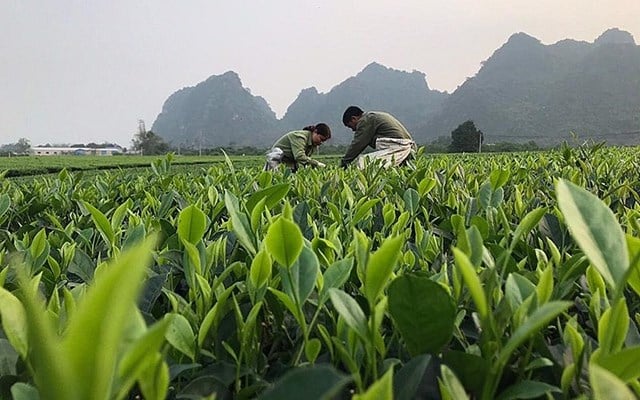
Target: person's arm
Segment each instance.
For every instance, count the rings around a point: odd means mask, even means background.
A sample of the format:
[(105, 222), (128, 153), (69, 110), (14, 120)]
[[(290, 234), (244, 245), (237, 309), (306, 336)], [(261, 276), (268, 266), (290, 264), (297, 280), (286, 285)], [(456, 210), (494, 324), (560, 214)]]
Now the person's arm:
[(306, 165), (318, 166), (318, 161), (314, 160), (305, 153), (306, 137), (305, 139), (298, 137), (294, 137), (291, 141), (291, 146), (293, 155), (295, 162), (299, 164)]
[(367, 146), (371, 144), (375, 132), (374, 121), (368, 118), (362, 118), (358, 123), (353, 139), (346, 153), (341, 160), (342, 167), (345, 167), (351, 163)]

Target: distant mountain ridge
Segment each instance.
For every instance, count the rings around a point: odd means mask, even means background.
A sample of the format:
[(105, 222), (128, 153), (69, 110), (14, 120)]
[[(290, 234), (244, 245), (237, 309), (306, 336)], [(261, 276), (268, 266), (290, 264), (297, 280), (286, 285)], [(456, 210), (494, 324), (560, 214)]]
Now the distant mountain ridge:
[(605, 140), (613, 144), (631, 144), (640, 142), (640, 48), (628, 32), (611, 29), (604, 33), (592, 43), (564, 40), (551, 45), (544, 45), (538, 40), (523, 33), (515, 34), (485, 62), (477, 74), (465, 82), (447, 99), (440, 112), (416, 131), (416, 136), (424, 140), (447, 135), (462, 121), (472, 119), (485, 134), (485, 140), (496, 142), (504, 141), (517, 142), (535, 141), (539, 144), (548, 145), (567, 140), (573, 131), (583, 139)]
[(426, 143), (442, 136), (450, 136), (450, 132), (469, 118), (485, 133), (485, 142), (526, 142), (532, 140), (544, 146), (569, 139), (573, 131), (582, 139), (591, 138), (617, 144), (631, 144), (640, 142), (640, 48), (629, 33), (614, 28), (606, 31), (592, 43), (567, 39), (545, 46), (539, 40), (524, 33), (516, 33), (487, 60), (475, 76), (468, 79), (451, 94), (430, 89), (424, 73), (399, 71), (374, 62), (325, 93), (319, 93), (315, 87), (303, 89), (279, 121), (262, 96), (254, 96), (242, 84), (238, 75), (231, 71), (218, 76), (213, 76), (195, 86), (179, 90), (168, 98), (152, 127), (153, 131), (172, 144), (193, 147), (243, 146), (268, 147), (280, 134), (317, 122), (326, 122), (334, 129), (332, 143), (349, 143), (352, 134), (342, 126), (341, 115), (347, 106), (355, 104), (366, 110), (384, 110), (396, 115), (413, 134), (418, 143)]

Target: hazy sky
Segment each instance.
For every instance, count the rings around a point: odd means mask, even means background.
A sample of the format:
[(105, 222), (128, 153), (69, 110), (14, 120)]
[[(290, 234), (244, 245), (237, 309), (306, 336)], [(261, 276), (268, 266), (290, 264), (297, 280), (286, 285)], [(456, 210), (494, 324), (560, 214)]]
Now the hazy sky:
[(430, 88), (451, 92), (478, 71), (481, 64), (515, 32), (524, 32), (548, 44), (567, 38), (592, 42), (608, 28), (615, 27), (628, 31), (640, 42), (640, 0), (369, 0), (365, 1), (343, 0), (308, 1), (302, 0), (211, 0), (207, 1), (171, 0), (63, 0), (47, 1), (25, 0), (0, 0), (0, 144), (15, 142), (23, 136), (34, 144), (61, 143), (115, 142), (128, 147), (141, 118), (150, 129), (168, 96), (182, 87), (193, 86), (211, 76), (232, 70), (238, 73), (245, 87), (264, 98), (280, 118), (302, 89), (314, 86), (321, 92), (326, 92), (373, 61), (400, 70), (424, 72)]

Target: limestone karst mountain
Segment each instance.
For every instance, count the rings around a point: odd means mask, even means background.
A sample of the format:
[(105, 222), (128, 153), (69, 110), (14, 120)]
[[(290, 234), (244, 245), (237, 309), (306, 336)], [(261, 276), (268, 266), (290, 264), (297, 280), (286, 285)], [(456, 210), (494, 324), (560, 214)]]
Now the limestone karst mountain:
[(592, 43), (567, 39), (547, 46), (526, 33), (515, 33), (484, 62), (476, 75), (462, 83), (453, 94), (430, 89), (425, 73), (400, 71), (373, 62), (357, 74), (344, 80), (326, 93), (320, 93), (313, 87), (302, 90), (282, 119), (278, 120), (263, 98), (251, 94), (234, 71), (212, 77), (192, 87), (180, 89), (168, 98), (152, 127), (153, 131), (175, 146), (199, 147), (240, 146), (266, 147), (284, 132), (318, 122), (327, 122), (334, 130), (333, 144), (348, 143), (352, 135), (342, 126), (341, 115), (346, 106), (356, 104), (367, 110), (384, 110), (393, 113), (412, 131), (417, 143), (427, 143), (441, 136), (450, 136), (451, 131), (464, 121), (471, 120), (484, 132), (486, 143), (535, 141), (541, 145), (552, 145), (570, 139), (573, 131), (581, 139), (605, 140), (613, 144), (637, 144), (640, 140), (640, 48), (630, 33), (613, 28), (606, 31)]

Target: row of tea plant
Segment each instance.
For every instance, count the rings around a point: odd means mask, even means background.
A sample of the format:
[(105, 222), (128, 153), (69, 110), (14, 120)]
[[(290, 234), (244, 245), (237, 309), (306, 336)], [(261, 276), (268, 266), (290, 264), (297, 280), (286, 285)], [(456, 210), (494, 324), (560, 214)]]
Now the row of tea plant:
[(640, 175), (638, 149), (586, 146), (549, 152), (501, 155), (418, 156), (410, 167), (389, 170), (371, 164), (365, 170), (331, 168), (268, 172), (231, 163), (174, 172), (169, 158), (156, 160), (147, 171), (106, 171), (87, 177), (63, 169), (57, 176), (22, 180), (0, 179), (0, 397), (11, 399), (301, 399), (411, 399), (634, 398), (640, 394)]

